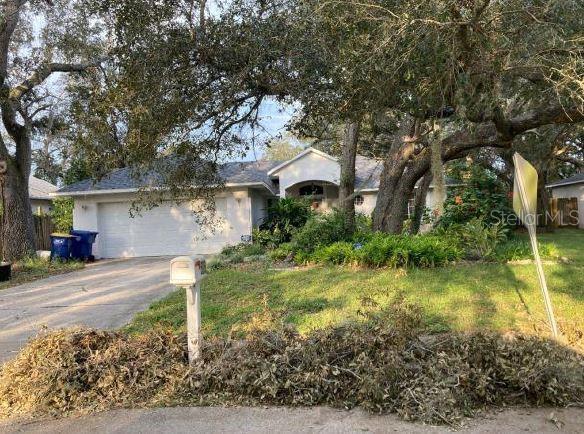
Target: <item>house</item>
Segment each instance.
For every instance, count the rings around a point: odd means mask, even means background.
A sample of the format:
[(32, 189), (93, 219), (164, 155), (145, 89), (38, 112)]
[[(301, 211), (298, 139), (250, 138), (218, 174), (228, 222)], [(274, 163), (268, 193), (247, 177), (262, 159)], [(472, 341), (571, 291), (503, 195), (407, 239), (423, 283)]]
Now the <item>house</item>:
[[(563, 215), (557, 217), (560, 224), (577, 223), (579, 228), (584, 228), (584, 218), (579, 218), (584, 215), (584, 172), (568, 178), (554, 182), (545, 186), (551, 190), (552, 199), (572, 199), (569, 201), (561, 201), (574, 210), (562, 207), (557, 211)], [(577, 208), (577, 213), (575, 212)]]
[(30, 175), (29, 180), (29, 195), (32, 211), (35, 214), (46, 214), (52, 210), (52, 194), (58, 190), (58, 187), (48, 182)]
[[(179, 205), (168, 202), (132, 218), (129, 213), (131, 204), (142, 185), (130, 176), (129, 169), (118, 169), (98, 182), (87, 180), (62, 188), (56, 195), (73, 197), (74, 201), (74, 225), (76, 229), (94, 230), (100, 232), (93, 250), (96, 257), (108, 258), (173, 255), (206, 254), (218, 253), (225, 245), (238, 243), (251, 235), (253, 228), (259, 226), (266, 215), (266, 209), (270, 200), (287, 197), (309, 197), (315, 209), (325, 211), (338, 205), (339, 193), (340, 165), (336, 158), (310, 147), (289, 161), (230, 162), (223, 165), (220, 172), (226, 186), (216, 197), (216, 223), (212, 229), (198, 225), (193, 216), (193, 205), (190, 201)], [(356, 212), (371, 214), (375, 206), (382, 167), (382, 162), (358, 155), (356, 165)], [(433, 202), (431, 190), (427, 198), (427, 203), (430, 207)]]

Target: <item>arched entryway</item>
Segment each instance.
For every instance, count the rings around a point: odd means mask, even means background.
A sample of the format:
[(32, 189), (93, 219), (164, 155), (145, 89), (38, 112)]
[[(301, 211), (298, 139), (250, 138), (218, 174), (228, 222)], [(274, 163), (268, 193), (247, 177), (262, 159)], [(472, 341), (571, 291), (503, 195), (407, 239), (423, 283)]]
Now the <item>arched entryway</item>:
[(330, 182), (317, 180), (310, 180), (306, 181), (300, 182), (286, 188), (285, 192), (287, 197), (307, 198), (311, 203), (314, 210), (321, 211), (327, 211), (338, 206), (339, 192), (339, 187), (335, 184)]

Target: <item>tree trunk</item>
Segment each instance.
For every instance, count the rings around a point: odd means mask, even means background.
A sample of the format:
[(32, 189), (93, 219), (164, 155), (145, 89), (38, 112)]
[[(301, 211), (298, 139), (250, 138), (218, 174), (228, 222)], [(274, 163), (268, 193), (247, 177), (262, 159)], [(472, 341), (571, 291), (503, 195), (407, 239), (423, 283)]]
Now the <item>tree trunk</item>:
[(538, 217), (537, 224), (538, 226), (543, 227), (549, 230), (553, 230), (553, 221), (551, 217), (549, 206), (550, 198), (547, 189), (544, 187), (547, 183), (547, 174), (545, 170), (541, 170), (539, 174), (538, 180), (537, 193), (537, 213)]
[(339, 195), (340, 209), (344, 212), (348, 231), (353, 232), (355, 228), (355, 214), (354, 197), (355, 175), (355, 168), (357, 148), (359, 133), (359, 123), (352, 121), (347, 121), (345, 128), (341, 161)]
[(414, 210), (414, 215), (412, 219), (411, 232), (413, 234), (417, 234), (420, 230), (422, 219), (425, 211), (426, 199), (429, 188), (433, 178), (431, 173), (429, 171), (422, 179), (419, 185), (419, 188), (415, 191)]
[(9, 162), (8, 171), (4, 180), (4, 202), (2, 233), (3, 241), (3, 256), (5, 260), (13, 261), (21, 258), (27, 255), (34, 253), (35, 249), (33, 216), (29, 198), (28, 181), (30, 171), (30, 167), (24, 167), (22, 170)]

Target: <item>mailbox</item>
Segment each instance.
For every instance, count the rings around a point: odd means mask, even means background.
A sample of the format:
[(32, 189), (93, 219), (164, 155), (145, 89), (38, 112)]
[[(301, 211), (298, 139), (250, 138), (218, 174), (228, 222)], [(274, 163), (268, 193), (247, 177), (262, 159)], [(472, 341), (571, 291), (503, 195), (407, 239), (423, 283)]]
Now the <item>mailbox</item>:
[(186, 285), (195, 285), (197, 278), (197, 273), (202, 274), (206, 272), (206, 268), (205, 259), (197, 257), (195, 258), (187, 256), (181, 256), (171, 260), (170, 265), (170, 283), (177, 286)]

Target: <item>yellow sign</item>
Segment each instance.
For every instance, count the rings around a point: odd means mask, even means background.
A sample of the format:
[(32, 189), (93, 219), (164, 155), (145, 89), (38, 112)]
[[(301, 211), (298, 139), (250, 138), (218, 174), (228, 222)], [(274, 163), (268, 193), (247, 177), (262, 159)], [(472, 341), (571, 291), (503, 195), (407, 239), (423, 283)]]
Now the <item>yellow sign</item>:
[(518, 153), (514, 153), (513, 159), (515, 168), (514, 177), (513, 208), (516, 213), (527, 227), (529, 234), (530, 240), (542, 293), (550, 327), (554, 338), (558, 338), (558, 330), (551, 301), (548, 290), (541, 259), (539, 254), (536, 236), (537, 216), (537, 195), (538, 175), (536, 169)]
[(526, 160), (520, 154), (515, 153), (513, 158), (515, 169), (513, 200), (513, 208), (516, 213), (526, 225), (536, 225), (537, 221), (537, 197), (538, 175), (536, 169)]

